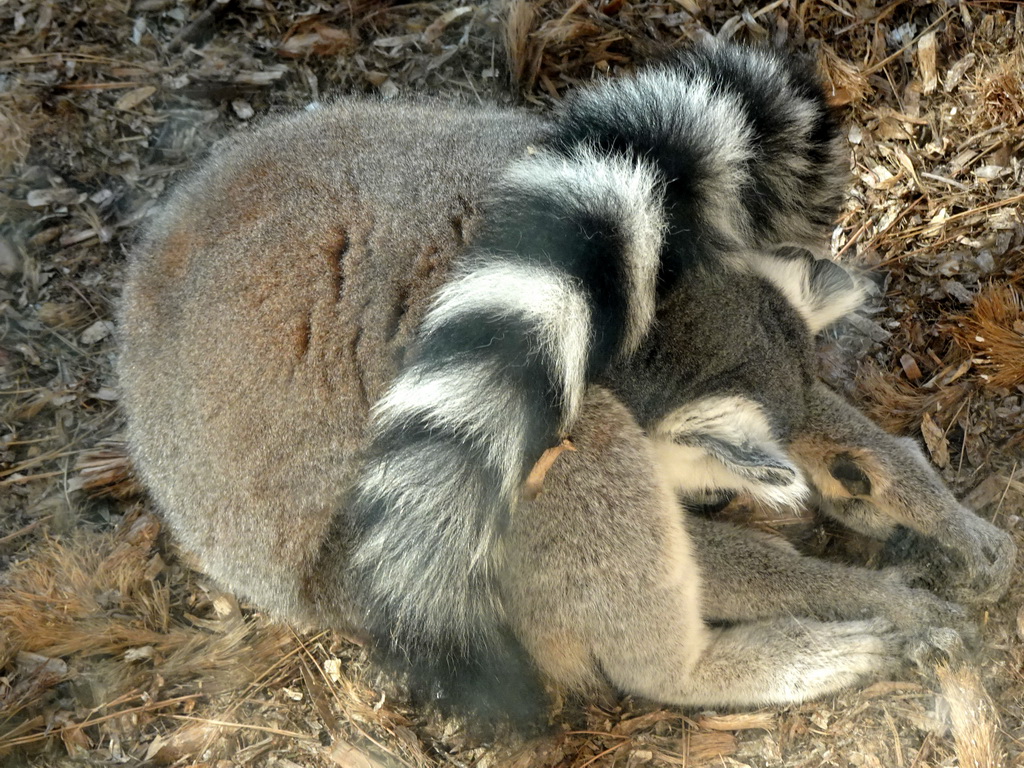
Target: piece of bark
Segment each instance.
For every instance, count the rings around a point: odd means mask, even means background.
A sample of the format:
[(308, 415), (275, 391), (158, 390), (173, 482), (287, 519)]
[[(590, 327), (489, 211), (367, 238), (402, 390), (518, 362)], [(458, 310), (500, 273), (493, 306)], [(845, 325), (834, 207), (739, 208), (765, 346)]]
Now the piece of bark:
[(524, 484), (523, 497), (528, 500), (536, 499), (542, 491), (543, 482), (547, 473), (562, 452), (566, 450), (575, 451), (576, 449), (571, 440), (565, 438), (559, 444), (548, 449), (543, 453), (530, 472)]

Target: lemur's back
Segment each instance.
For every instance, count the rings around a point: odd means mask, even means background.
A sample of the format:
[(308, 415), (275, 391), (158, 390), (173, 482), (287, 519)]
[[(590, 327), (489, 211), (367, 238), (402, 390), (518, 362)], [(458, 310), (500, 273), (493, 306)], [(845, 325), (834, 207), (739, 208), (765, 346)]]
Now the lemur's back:
[[(212, 574), (278, 614), (308, 617), (300, 594), (306, 574), (295, 563), (311, 566), (323, 533), (352, 477), (370, 409), (393, 379), (411, 335), (473, 227), (481, 188), (534, 140), (543, 125), (523, 113), (479, 108), (464, 110), (442, 105), (392, 106), (356, 101), (346, 101), (269, 125), (215, 148), (204, 171), (182, 186), (137, 249), (128, 276), (120, 326), (127, 331), (120, 363), (131, 442), (145, 480), (186, 547), (196, 552)], [(297, 518), (308, 535), (295, 536)], [(224, 551), (246, 553), (228, 559)]]

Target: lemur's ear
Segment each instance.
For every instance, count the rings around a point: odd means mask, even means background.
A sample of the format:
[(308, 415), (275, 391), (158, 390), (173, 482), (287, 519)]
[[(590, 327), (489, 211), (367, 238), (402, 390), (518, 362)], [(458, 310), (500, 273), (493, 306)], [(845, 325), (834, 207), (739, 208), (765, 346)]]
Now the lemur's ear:
[(703, 493), (716, 489), (743, 490), (773, 506), (793, 505), (800, 502), (808, 491), (804, 478), (775, 437), (770, 422), (759, 404), (743, 396), (719, 396), (700, 399), (670, 413), (656, 428), (655, 436), (663, 462), (677, 491)]
[(826, 258), (817, 258), (804, 248), (784, 247), (771, 254), (749, 253), (736, 260), (739, 266), (759, 274), (773, 284), (784, 296), (805, 321), (811, 333), (816, 333), (852, 312), (863, 303), (865, 294), (863, 281), (838, 263)]
[(786, 458), (777, 452), (777, 446), (760, 441), (735, 436), (725, 437), (706, 432), (696, 432), (678, 438), (677, 442), (699, 447), (724, 464), (731, 472), (755, 482), (773, 486), (784, 486), (792, 484), (797, 476), (797, 468)]

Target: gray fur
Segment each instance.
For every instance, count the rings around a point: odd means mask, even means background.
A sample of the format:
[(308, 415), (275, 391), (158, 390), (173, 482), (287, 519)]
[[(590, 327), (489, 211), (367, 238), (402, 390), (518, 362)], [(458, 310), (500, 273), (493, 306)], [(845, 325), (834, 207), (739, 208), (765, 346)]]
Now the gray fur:
[[(594, 388), (589, 394), (574, 440), (577, 450), (560, 457), (549, 474), (546, 491), (534, 502), (522, 505), (497, 556), (501, 595), (513, 627), (545, 674), (569, 688), (597, 685), (603, 677), (620, 690), (666, 702), (691, 706), (752, 706), (796, 702), (835, 691), (867, 676), (898, 668), (904, 642), (928, 625), (901, 617), (909, 632), (901, 632), (885, 619), (889, 596), (899, 594), (922, 620), (948, 617), (940, 611), (930, 615), (927, 607), (944, 604), (923, 591), (913, 595), (893, 579), (883, 580), (858, 602), (841, 596), (847, 585), (840, 579), (799, 581), (801, 575), (817, 576), (816, 563), (785, 551), (766, 537), (725, 526), (717, 537), (707, 524), (688, 519), (663, 482), (650, 444), (628, 412), (609, 392)], [(803, 573), (777, 584), (776, 577), (795, 562), (808, 564)], [(710, 629), (702, 619), (735, 619), (743, 623), (727, 629)], [(763, 605), (763, 611), (733, 607)]]
[[(686, 403), (682, 408), (717, 420), (699, 428), (719, 440), (733, 434), (732, 450), (748, 456), (764, 455), (765, 480), (754, 486), (750, 482), (753, 467), (736, 465), (722, 447), (707, 445), (702, 455), (665, 454), (686, 460), (667, 469), (670, 474), (701, 484), (684, 488), (698, 496), (720, 490), (749, 492), (770, 503), (777, 499), (776, 470), (781, 458), (799, 470), (800, 478), (814, 488), (822, 509), (863, 534), (886, 540), (902, 526), (925, 535), (956, 554), (963, 567), (944, 574), (946, 593), (962, 600), (993, 600), (1006, 591), (1016, 554), (1011, 536), (964, 508), (951, 494), (913, 440), (889, 435), (819, 381), (814, 369), (812, 325), (794, 295), (736, 261), (720, 269), (693, 276), (659, 311), (659, 322), (631, 364), (616, 368), (606, 382), (623, 400), (644, 427), (677, 443), (680, 420), (670, 403)], [(843, 479), (834, 475), (839, 457), (866, 478), (867, 497), (853, 497)], [(845, 305), (850, 282), (835, 278), (833, 265), (813, 272), (828, 277), (817, 286), (838, 286), (837, 302)], [(738, 405), (752, 403), (768, 422), (752, 427), (751, 410)], [(700, 408), (701, 403), (730, 402), (728, 409)], [(701, 436), (681, 438), (699, 447)], [(713, 306), (700, 298), (714, 295)]]
[[(889, 538), (901, 525), (927, 537), (956, 555), (961, 567), (948, 569), (938, 586), (956, 599), (994, 601), (1008, 589), (1017, 550), (1010, 535), (966, 509), (954, 498), (914, 440), (889, 435), (822, 384), (816, 383), (806, 394), (808, 406), (805, 422), (794, 436), (790, 448), (796, 460), (803, 466), (822, 496), (822, 509), (853, 529), (878, 538)], [(838, 476), (836, 458), (855, 463), (866, 479), (853, 489)]]
[[(435, 105), (396, 109), (375, 103), (349, 101), (265, 125), (259, 132), (239, 135), (213, 149), (204, 169), (171, 196), (137, 248), (129, 268), (121, 314), (122, 348), (119, 367), (134, 461), (175, 533), (217, 579), (275, 613), (320, 623), (318, 597), (305, 594), (328, 527), (360, 468), (360, 453), (368, 438), (370, 408), (384, 397), (433, 295), (445, 283), (452, 263), (477, 224), (477, 202), (503, 162), (520, 158), (543, 126), (531, 116), (497, 110), (464, 110)], [(329, 623), (353, 622), (353, 617), (332, 615)]]
[[(811, 362), (811, 335), (837, 302), (846, 311), (849, 285), (808, 261), (806, 289), (814, 312), (759, 267), (776, 257), (759, 250), (757, 239), (809, 241), (821, 234), (813, 223), (799, 220), (795, 188), (779, 178), (785, 204), (776, 230), (760, 234), (730, 207), (728, 190), (709, 189), (705, 215), (733, 242), (721, 260), (689, 275), (654, 308), (652, 266), (644, 261), (662, 226), (659, 214), (630, 209), (620, 220), (631, 287), (621, 354), (597, 384), (581, 378), (574, 334), (591, 342), (580, 311), (533, 325), (568, 384), (559, 424), (577, 447), (557, 458), (536, 501), (525, 501), (509, 481), (510, 517), (473, 528), (459, 518), (484, 493), (456, 447), (399, 448), (366, 460), (376, 435), (414, 415), (436, 430), (482, 440), (484, 460), (515, 479), (522, 405), (495, 368), (424, 370), (404, 361), (411, 347), (457, 316), (456, 300), (483, 301), (470, 286), (476, 264), (457, 264), (481, 226), (480, 204), (517, 179), (553, 127), (520, 111), (344, 102), (276, 122), (217, 146), (201, 171), (174, 193), (134, 251), (122, 304), (120, 373), (134, 462), (175, 534), (214, 578), (283, 619), (359, 631), (367, 626), (366, 608), (346, 592), (353, 562), (375, 573), (382, 601), (396, 606), (394, 631), (455, 635), (469, 642), (497, 616), (543, 672), (568, 686), (594, 686), (603, 676), (623, 690), (683, 705), (743, 705), (802, 701), (894, 667), (912, 638), (961, 621), (957, 609), (893, 577), (815, 565), (752, 534), (689, 523), (674, 493), (693, 461), (716, 467), (714, 477), (767, 489), (784, 478), (838, 502), (849, 496), (810, 446), (817, 440), (850, 453), (871, 479), (870, 511), (851, 515), (854, 527), (885, 537), (897, 522), (933, 536), (961, 553), (988, 597), (1002, 589), (1013, 550), (1007, 536), (954, 502), (916, 448), (879, 430), (817, 383)], [(381, 526), (361, 539), (346, 517), (353, 493), (397, 500)], [(728, 418), (693, 420), (695, 404), (739, 397), (761, 414), (755, 428)], [(722, 184), (740, 183), (731, 164), (747, 158), (742, 126), (720, 132)], [(713, 105), (708, 131), (732, 125), (731, 100), (715, 101), (713, 88), (678, 87), (676, 96)], [(510, 314), (525, 302), (553, 319), (539, 280), (537, 294), (509, 297)], [(667, 446), (695, 450), (675, 466), (660, 453)], [(802, 160), (781, 157), (778, 174), (803, 172)], [(776, 73), (774, 59), (752, 54), (750, 67)], [(659, 184), (644, 181), (647, 198), (659, 205)], [(710, 619), (739, 620), (735, 628), (710, 629)], [(831, 181), (819, 190), (819, 203), (836, 195)], [(596, 91), (600, 105), (616, 93), (609, 85)], [(803, 111), (796, 109), (793, 131), (805, 130)]]

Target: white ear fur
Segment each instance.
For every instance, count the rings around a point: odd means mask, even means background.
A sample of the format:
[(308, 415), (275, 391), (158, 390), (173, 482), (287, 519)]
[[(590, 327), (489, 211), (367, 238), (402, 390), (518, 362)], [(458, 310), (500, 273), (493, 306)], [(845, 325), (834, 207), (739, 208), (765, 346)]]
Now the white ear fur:
[(806, 322), (811, 333), (816, 333), (853, 311), (864, 302), (865, 292), (863, 283), (837, 263), (827, 259), (814, 259), (810, 253), (801, 250), (792, 255), (778, 255), (784, 251), (771, 255), (760, 253), (748, 253), (732, 261), (735, 266), (742, 270), (756, 273), (768, 280), (781, 292)]
[(775, 508), (799, 505), (809, 493), (809, 487), (802, 474), (773, 436), (771, 427), (760, 405), (743, 396), (715, 396), (698, 400), (672, 412), (654, 430), (655, 450), (663, 472), (677, 491), (684, 494), (721, 490), (744, 491)]

